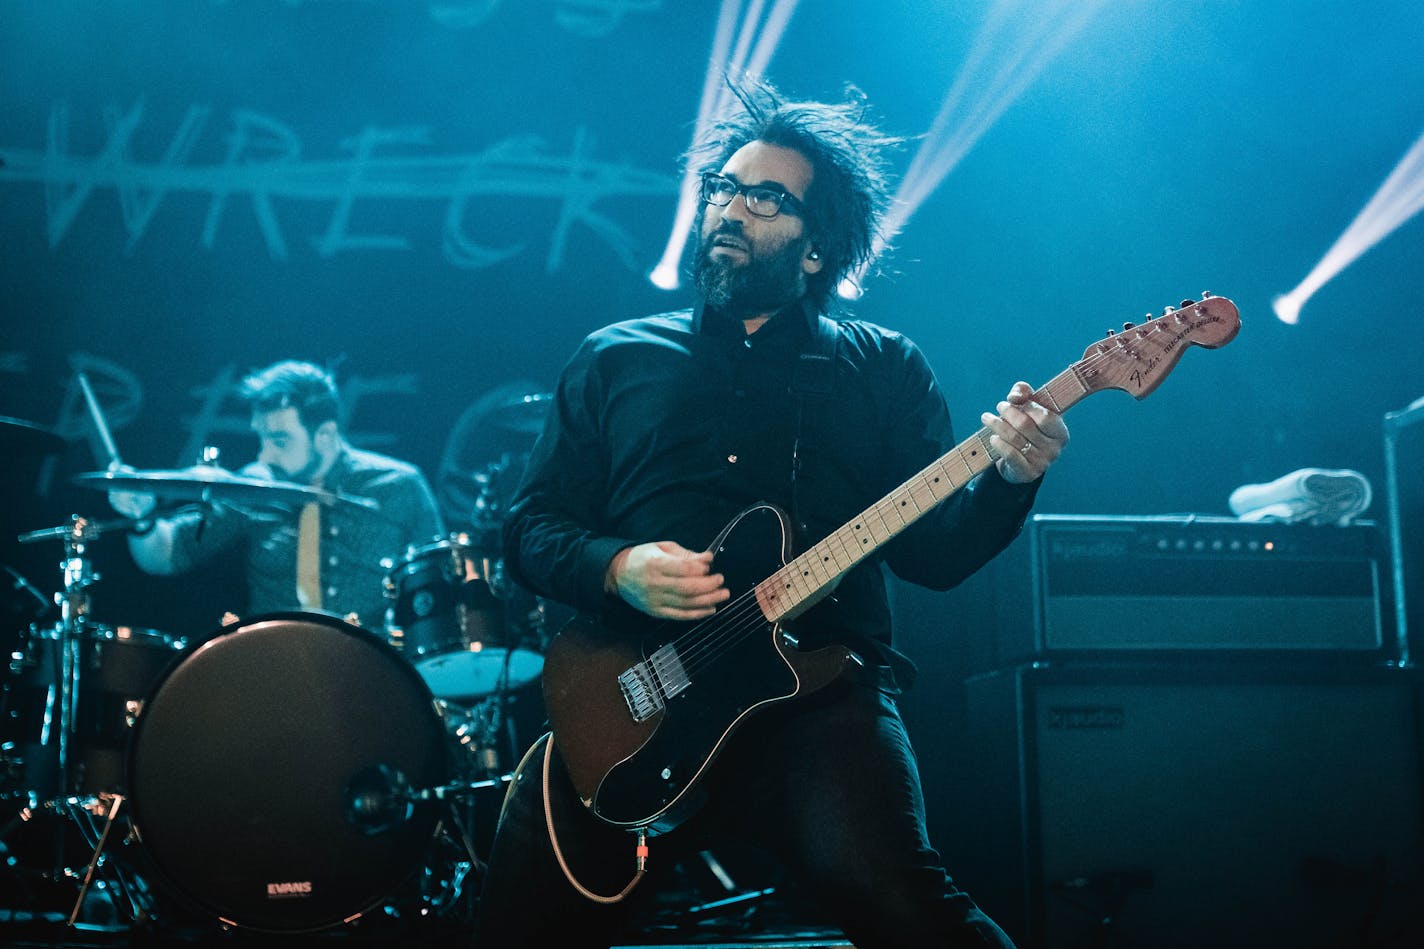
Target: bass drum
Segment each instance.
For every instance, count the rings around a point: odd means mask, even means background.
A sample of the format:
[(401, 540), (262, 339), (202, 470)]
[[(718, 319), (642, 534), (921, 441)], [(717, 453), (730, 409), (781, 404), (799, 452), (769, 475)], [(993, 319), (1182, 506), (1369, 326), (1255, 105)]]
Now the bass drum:
[(158, 882), (191, 907), (228, 925), (274, 933), (311, 932), (353, 920), (376, 906), (421, 869), (432, 845), (440, 814), (413, 792), (443, 784), (449, 772), (448, 743), (440, 713), (424, 681), (383, 639), (330, 615), (315, 613), (273, 613), (224, 627), (170, 670), (145, 703), (130, 742), (126, 774), (133, 825)]

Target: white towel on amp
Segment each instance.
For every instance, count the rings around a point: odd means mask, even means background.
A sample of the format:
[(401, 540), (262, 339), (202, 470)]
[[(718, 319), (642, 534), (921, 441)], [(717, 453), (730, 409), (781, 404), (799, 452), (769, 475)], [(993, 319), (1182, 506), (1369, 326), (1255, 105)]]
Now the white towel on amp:
[(1368, 480), (1359, 472), (1347, 469), (1302, 468), (1267, 483), (1242, 485), (1231, 493), (1228, 503), (1232, 512), (1245, 522), (1277, 519), (1293, 523), (1303, 521), (1313, 524), (1347, 524), (1367, 508), (1372, 498), (1372, 489)]

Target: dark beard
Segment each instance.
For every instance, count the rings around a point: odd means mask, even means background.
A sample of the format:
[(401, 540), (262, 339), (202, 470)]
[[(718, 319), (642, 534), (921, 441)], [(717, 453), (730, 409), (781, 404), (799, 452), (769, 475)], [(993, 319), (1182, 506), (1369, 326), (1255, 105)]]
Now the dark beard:
[(269, 465), (275, 480), (307, 485), (313, 484), (318, 470), (322, 461), (321, 457), (313, 450), (312, 457), (306, 466), (298, 472), (289, 472), (285, 469), (276, 465)]
[(714, 258), (709, 254), (716, 231), (702, 238), (697, 252), (693, 274), (695, 285), (705, 304), (734, 318), (742, 319), (773, 312), (800, 298), (804, 293), (801, 266), (801, 249), (798, 241), (788, 241), (769, 256), (761, 258), (752, 255), (744, 265), (733, 265), (724, 258)]

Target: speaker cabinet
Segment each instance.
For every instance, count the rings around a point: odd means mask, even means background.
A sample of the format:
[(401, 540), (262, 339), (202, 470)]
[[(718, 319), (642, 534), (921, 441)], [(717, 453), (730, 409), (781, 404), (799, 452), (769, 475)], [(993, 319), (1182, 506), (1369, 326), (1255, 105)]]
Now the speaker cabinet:
[(1028, 666), (972, 677), (967, 686), (974, 786), (963, 824), (948, 840), (955, 876), (1024, 949), (1290, 946), (1294, 949), (1424, 945), (1420, 913), (1421, 807), (1420, 712), (1415, 672), (1393, 668), (1284, 671), (1137, 665), (1072, 667)]

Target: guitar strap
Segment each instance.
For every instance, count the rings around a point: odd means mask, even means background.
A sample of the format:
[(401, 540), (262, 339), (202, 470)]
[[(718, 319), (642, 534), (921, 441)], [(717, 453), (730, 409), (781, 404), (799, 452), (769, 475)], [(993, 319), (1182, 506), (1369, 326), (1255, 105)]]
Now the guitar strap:
[(792, 381), (792, 390), (799, 398), (807, 396), (822, 398), (829, 396), (833, 387), (834, 364), (838, 337), (837, 322), (824, 315), (819, 315), (817, 333), (814, 341), (799, 354)]
[(798, 356), (793, 372), (791, 390), (796, 400), (796, 426), (792, 449), (790, 477), (791, 481), (791, 516), (798, 531), (804, 536), (807, 528), (799, 510), (798, 489), (805, 412), (808, 400), (815, 402), (826, 400), (833, 391), (835, 360), (838, 337), (838, 323), (823, 314), (819, 314), (816, 336)]
[[(796, 399), (797, 415), (791, 462), (791, 517), (799, 535), (804, 539), (809, 529), (800, 515), (798, 493), (801, 449), (807, 405), (825, 401), (833, 392), (835, 360), (839, 335), (837, 322), (824, 315), (819, 315), (816, 338), (798, 355), (791, 388)], [(904, 658), (899, 671), (887, 665), (860, 663), (855, 667), (854, 677), (859, 681), (887, 695), (899, 695), (914, 677), (914, 666)]]

